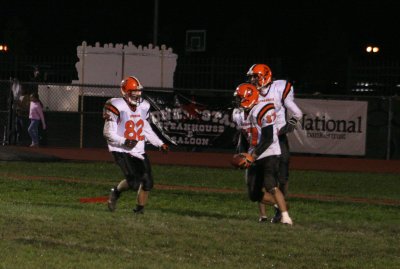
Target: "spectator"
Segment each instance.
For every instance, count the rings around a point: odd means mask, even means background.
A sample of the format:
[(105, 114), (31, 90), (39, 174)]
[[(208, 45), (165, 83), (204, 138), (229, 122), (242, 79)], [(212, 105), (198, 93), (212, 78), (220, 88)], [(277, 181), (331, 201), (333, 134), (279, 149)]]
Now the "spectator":
[(20, 142), (24, 140), (24, 136), (26, 139), (27, 137), (26, 131), (24, 131), (28, 122), (29, 117), (30, 103), (30, 95), (25, 93), (27, 92), (23, 89), (22, 88), (21, 93), (21, 94), (16, 101), (16, 120), (15, 124), (16, 136), (16, 142), (17, 144), (22, 143)]
[(44, 130), (46, 129), (46, 125), (43, 110), (43, 105), (41, 101), (40, 102), (39, 97), (37, 93), (32, 93), (30, 96), (30, 107), (29, 114), (30, 124), (28, 128), (28, 132), (31, 138), (32, 142), (30, 146), (31, 147), (39, 147), (39, 125), (41, 121), (42, 125), (42, 126)]

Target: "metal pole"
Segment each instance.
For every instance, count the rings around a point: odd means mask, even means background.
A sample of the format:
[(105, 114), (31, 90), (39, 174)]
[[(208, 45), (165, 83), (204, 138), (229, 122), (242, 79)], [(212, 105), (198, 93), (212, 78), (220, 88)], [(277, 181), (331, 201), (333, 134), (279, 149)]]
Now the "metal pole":
[(122, 58), (121, 61), (122, 61), (121, 68), (121, 74), (120, 81), (122, 81), (123, 80), (125, 76), (124, 74), (125, 70), (124, 72), (125, 68), (125, 52), (123, 49), (121, 57)]
[(153, 30), (153, 45), (156, 46), (157, 46), (158, 42), (158, 0), (154, 0), (154, 13)]
[(84, 74), (85, 69), (85, 65), (86, 49), (86, 42), (84, 42), (82, 46), (82, 68), (80, 92), (81, 101), (80, 99), (81, 106), (80, 104), (81, 111), (80, 112), (80, 148), (83, 148), (83, 123), (84, 119), (83, 115), (84, 107), (84, 91), (83, 87), (84, 83), (84, 78), (85, 72)]
[(11, 136), (14, 135), (15, 138), (15, 134), (14, 128), (15, 130), (14, 123), (15, 125), (14, 118), (15, 117), (14, 112), (13, 104), (14, 98), (12, 88), (12, 84), (10, 80), (9, 99), (8, 97), (7, 108), (8, 112), (6, 125), (4, 125), (4, 133), (2, 145), (4, 146), (5, 145), (12, 144), (13, 140)]
[(391, 133), (392, 111), (392, 97), (389, 97), (388, 112), (388, 128), (387, 143), (386, 160), (390, 160), (391, 146)]
[(164, 47), (162, 47), (161, 50), (161, 75), (160, 73), (161, 79), (161, 83), (160, 85), (162, 89), (164, 86)]

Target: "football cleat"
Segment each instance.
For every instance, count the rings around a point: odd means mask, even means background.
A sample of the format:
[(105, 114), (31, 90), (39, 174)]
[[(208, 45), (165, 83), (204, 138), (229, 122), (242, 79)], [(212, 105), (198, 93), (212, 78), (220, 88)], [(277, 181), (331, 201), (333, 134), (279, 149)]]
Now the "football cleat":
[(116, 207), (117, 201), (120, 195), (120, 193), (117, 189), (117, 187), (113, 187), (110, 192), (108, 202), (108, 208), (111, 212), (115, 211)]
[(283, 212), (282, 211), (281, 218), (280, 222), (283, 224), (292, 225), (293, 225), (293, 222), (289, 215), (287, 211)]
[(268, 218), (265, 216), (261, 216), (258, 221), (259, 223), (268, 222)]
[(271, 218), (271, 223), (279, 223), (281, 221), (282, 217), (281, 210), (280, 212), (279, 208), (275, 207), (274, 210), (275, 208), (275, 213), (274, 217)]
[(144, 214), (144, 208), (143, 207), (141, 208), (137, 208), (133, 209), (133, 213), (136, 214)]
[(288, 216), (282, 216), (281, 221), (282, 224), (293, 225), (293, 223), (292, 219)]

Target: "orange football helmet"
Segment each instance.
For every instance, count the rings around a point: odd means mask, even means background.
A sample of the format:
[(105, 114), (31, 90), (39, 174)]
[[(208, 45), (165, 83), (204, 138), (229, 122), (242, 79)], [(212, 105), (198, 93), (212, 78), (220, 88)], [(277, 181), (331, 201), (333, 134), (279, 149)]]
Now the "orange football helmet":
[(257, 90), (268, 85), (272, 80), (272, 72), (269, 66), (268, 66), (264, 64), (256, 64), (252, 65), (246, 75), (250, 77), (250, 82), (255, 85), (257, 86)]
[(142, 100), (141, 96), (143, 87), (140, 82), (137, 78), (133, 76), (129, 76), (122, 80), (121, 85), (121, 92), (123, 97), (128, 103), (129, 104), (133, 106), (137, 106)]
[(241, 107), (247, 110), (250, 110), (254, 105), (258, 103), (259, 93), (255, 85), (248, 83), (243, 83), (239, 85), (238, 85), (234, 93), (234, 95), (236, 98), (237, 102), (240, 106)]

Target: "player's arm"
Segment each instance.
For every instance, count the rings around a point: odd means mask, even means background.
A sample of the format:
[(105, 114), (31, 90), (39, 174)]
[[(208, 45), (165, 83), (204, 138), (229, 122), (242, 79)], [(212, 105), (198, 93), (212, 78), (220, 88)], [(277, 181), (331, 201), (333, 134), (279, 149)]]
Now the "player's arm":
[(289, 133), (293, 131), (296, 127), (298, 122), (301, 120), (302, 116), (303, 115), (301, 111), (298, 107), (294, 102), (286, 102), (288, 103), (284, 105), (292, 112), (292, 116), (291, 118), (287, 120), (286, 125), (282, 127), (279, 131), (279, 135)]
[(232, 120), (235, 124), (236, 128), (236, 132), (233, 137), (232, 141), (235, 146), (236, 144), (236, 152), (238, 153), (242, 152), (246, 152), (248, 151), (249, 145), (247, 141), (247, 136), (246, 131), (242, 129), (241, 124), (241, 120), (240, 116), (242, 112), (241, 113), (241, 109), (235, 108), (232, 113)]
[(149, 120), (151, 121), (152, 119), (150, 115), (150, 104), (147, 100), (143, 100), (142, 104), (141, 105), (144, 115), (145, 113), (144, 125), (143, 129), (146, 140), (152, 144), (154, 146), (159, 147), (160, 150), (164, 152), (168, 152), (169, 150), (169, 146), (162, 141), (156, 134), (153, 130), (149, 122)]
[(285, 86), (285, 88), (282, 94), (281, 98), (283, 106), (289, 110), (294, 118), (297, 120), (299, 120), (302, 118), (303, 114), (299, 107), (298, 107), (294, 101), (294, 90), (292, 84), (289, 82), (287, 82)]
[(293, 116), (296, 120), (300, 121), (303, 115), (302, 111), (300, 109), (294, 101), (293, 99), (286, 99), (284, 105), (292, 114), (292, 118)]
[(105, 121), (103, 130), (103, 134), (109, 145), (116, 146), (120, 146), (124, 145), (126, 138), (122, 137), (117, 134), (117, 124), (119, 117), (120, 113), (118, 109), (109, 102), (106, 102), (106, 103), (103, 110), (103, 117)]
[(276, 116), (274, 105), (270, 103), (264, 106), (260, 111), (257, 116), (257, 123), (261, 128), (261, 134), (259, 143), (255, 147), (251, 154), (255, 159), (263, 153), (273, 142), (273, 138), (274, 132), (273, 125), (275, 124)]
[(288, 82), (286, 86), (287, 88), (283, 93), (283, 94), (282, 98), (284, 107), (291, 112), (292, 116), (287, 122), (285, 126), (279, 131), (279, 134), (283, 134), (292, 132), (295, 128), (297, 124), (301, 119), (303, 115), (302, 111), (301, 110), (294, 101), (294, 92), (293, 88), (289, 82)]
[(239, 130), (238, 132), (237, 130), (238, 141), (237, 139), (236, 149), (237, 153), (243, 152), (247, 152), (249, 148), (249, 144), (247, 140), (247, 135), (244, 130)]
[(261, 130), (261, 134), (260, 141), (254, 149), (251, 155), (256, 159), (259, 156), (272, 144), (273, 140), (273, 125), (269, 125), (267, 126), (262, 128)]
[(143, 130), (147, 141), (148, 141), (153, 145), (160, 148), (160, 150), (164, 151), (168, 151), (169, 149), (168, 145), (163, 142), (152, 129), (151, 126), (147, 120), (144, 120), (144, 125)]
[(250, 154), (243, 152), (240, 153), (235, 155), (234, 158), (236, 158), (236, 156), (241, 155), (240, 162), (239, 164), (235, 159), (232, 163), (235, 167), (238, 167), (242, 169), (246, 169), (251, 166), (258, 157), (259, 156), (273, 143), (273, 125), (269, 125), (269, 126), (264, 127), (260, 130), (262, 131), (260, 141), (257, 145), (250, 153)]

